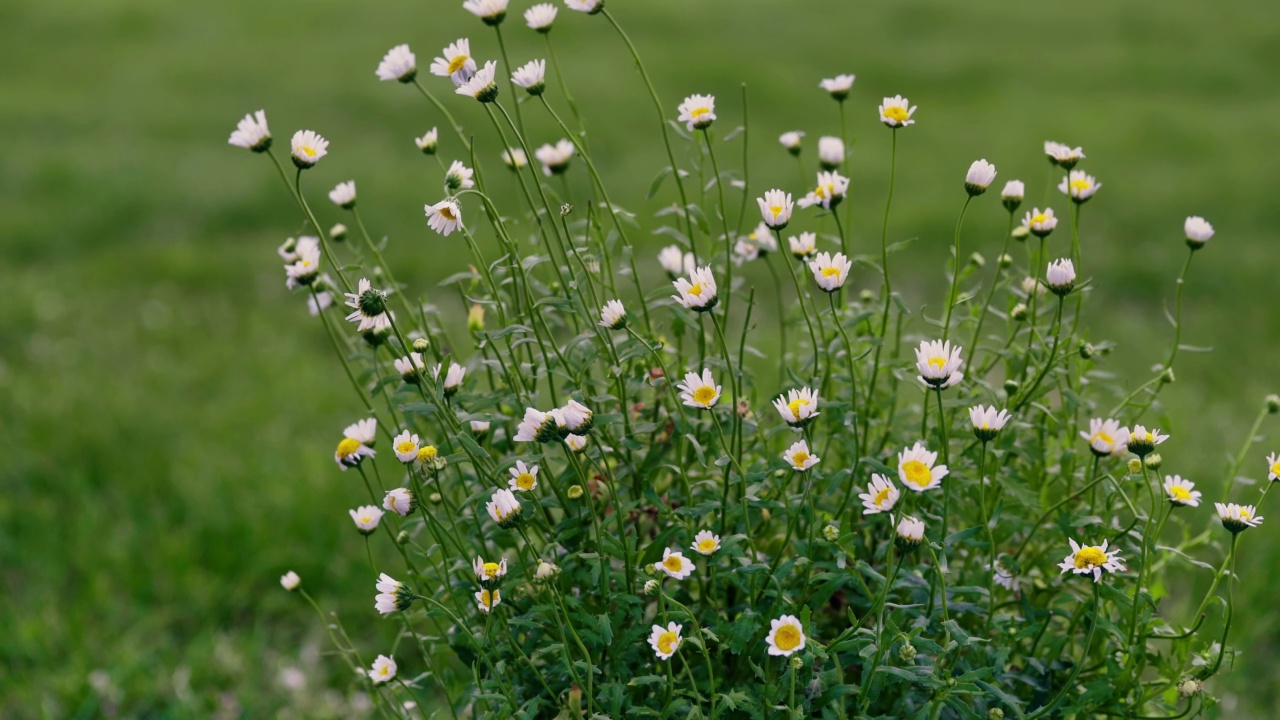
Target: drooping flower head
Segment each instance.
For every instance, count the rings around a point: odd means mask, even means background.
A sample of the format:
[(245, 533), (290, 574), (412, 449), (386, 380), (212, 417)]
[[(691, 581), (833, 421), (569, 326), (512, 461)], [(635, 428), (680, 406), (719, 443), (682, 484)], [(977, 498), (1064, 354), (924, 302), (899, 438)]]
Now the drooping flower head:
[(1070, 572), (1083, 575), (1092, 575), (1095, 582), (1100, 581), (1104, 571), (1115, 572), (1123, 570), (1124, 566), (1117, 550), (1108, 550), (1108, 541), (1104, 541), (1100, 546), (1080, 545), (1073, 539), (1069, 539), (1072, 551), (1059, 566), (1063, 573)]
[(714, 308), (718, 301), (717, 286), (710, 266), (694, 269), (689, 278), (678, 278), (672, 283), (679, 294), (671, 296), (684, 307), (697, 312), (707, 312)]
[(460, 205), (458, 201), (449, 197), (433, 205), (425, 205), (424, 209), (428, 222), (429, 227), (436, 232), (446, 237), (454, 231), (463, 227)]
[(716, 384), (710, 370), (704, 368), (701, 375), (695, 372), (688, 372), (683, 381), (677, 384), (677, 388), (681, 391), (680, 396), (684, 405), (700, 409), (709, 409), (715, 405), (721, 395), (722, 386)]
[(952, 346), (949, 341), (922, 341), (916, 351), (916, 364), (919, 374), (918, 379), (927, 386), (936, 389), (944, 389), (952, 387), (961, 381), (965, 375), (960, 370), (963, 364), (961, 357), (962, 347)]
[(714, 111), (715, 105), (715, 96), (695, 94), (687, 97), (679, 106), (678, 122), (684, 122), (689, 131), (708, 129), (717, 118)]
[(910, 105), (909, 100), (900, 95), (892, 97), (885, 97), (879, 108), (880, 122), (891, 128), (904, 127), (915, 123), (912, 117), (917, 107)]
[(585, 451), (588, 443), (588, 438), (582, 435), (570, 433), (564, 437), (564, 443), (574, 454), (579, 454)]
[(871, 481), (867, 486), (867, 493), (858, 494), (864, 506), (864, 515), (870, 515), (891, 511), (899, 500), (901, 493), (895, 484), (889, 479), (882, 475), (873, 473), (871, 477)]
[(491, 590), (487, 589), (481, 589), (474, 594), (478, 608), (481, 612), (488, 613), (495, 607), (501, 603), (500, 591), (496, 589)]
[(376, 430), (376, 419), (369, 418), (348, 426), (343, 432), (344, 438), (339, 442), (335, 452), (335, 461), (341, 469), (358, 466), (367, 457), (373, 457), (377, 454), (372, 447)]
[(922, 492), (939, 487), (943, 478), (948, 474), (948, 467), (944, 465), (936, 465), (938, 453), (928, 451), (923, 442), (917, 441), (914, 446), (898, 453), (898, 464), (899, 478), (903, 485), (916, 492)]
[(806, 643), (806, 637), (803, 627), (798, 618), (791, 615), (783, 615), (771, 621), (771, 628), (766, 638), (769, 655), (787, 657), (804, 650)]
[(446, 190), (451, 193), (455, 193), (460, 190), (475, 188), (475, 183), (473, 179), (475, 171), (467, 167), (462, 161), (454, 160), (446, 171), (444, 181)]
[(391, 321), (386, 308), (386, 292), (373, 288), (368, 278), (361, 278), (358, 283), (356, 293), (344, 293), (347, 299), (344, 305), (354, 309), (346, 318), (349, 322), (358, 323), (357, 331), (362, 333), (368, 331), (377, 331), (381, 329), (390, 329)]
[(803, 428), (812, 422), (820, 413), (818, 409), (819, 400), (818, 392), (807, 387), (799, 389), (791, 389), (786, 395), (777, 397), (773, 403), (779, 414), (788, 425), (794, 428)]
[(250, 150), (259, 153), (267, 151), (270, 147), (272, 142), (265, 111), (260, 110), (248, 114), (237, 123), (237, 129), (230, 134), (228, 143), (234, 146)]
[(537, 442), (546, 443), (561, 437), (560, 431), (563, 425), (562, 416), (558, 410), (543, 412), (531, 407), (526, 409), (522, 421), (518, 426), (514, 441), (519, 442)]
[(396, 580), (385, 573), (381, 573), (375, 584), (379, 594), (375, 598), (375, 608), (383, 615), (398, 611), (405, 611), (411, 606), (414, 599), (414, 594), (411, 588), (401, 582)]
[(504, 529), (510, 529), (518, 523), (521, 515), (521, 505), (512, 492), (507, 489), (498, 489), (492, 496), (491, 501), (486, 504), (486, 509), (492, 520)]
[(376, 76), (382, 81), (397, 81), (403, 83), (411, 83), (417, 76), (416, 57), (407, 44), (400, 44), (390, 49), (378, 65), (375, 72)]
[(386, 510), (394, 512), (402, 516), (407, 516), (417, 509), (418, 505), (418, 501), (413, 492), (406, 488), (400, 487), (387, 492), (384, 498), (383, 506)]
[(586, 434), (594, 427), (594, 415), (592, 410), (575, 399), (570, 398), (567, 404), (558, 409), (562, 420), (561, 424), (565, 435), (571, 433)]

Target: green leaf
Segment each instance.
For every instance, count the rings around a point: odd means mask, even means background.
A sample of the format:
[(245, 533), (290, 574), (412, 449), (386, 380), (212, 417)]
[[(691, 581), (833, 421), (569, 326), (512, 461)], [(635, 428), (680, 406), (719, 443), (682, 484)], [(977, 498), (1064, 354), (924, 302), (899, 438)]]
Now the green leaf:
[(667, 178), (672, 172), (672, 168), (669, 165), (661, 170), (651, 183), (646, 196), (646, 200), (652, 200), (656, 195), (658, 191)]

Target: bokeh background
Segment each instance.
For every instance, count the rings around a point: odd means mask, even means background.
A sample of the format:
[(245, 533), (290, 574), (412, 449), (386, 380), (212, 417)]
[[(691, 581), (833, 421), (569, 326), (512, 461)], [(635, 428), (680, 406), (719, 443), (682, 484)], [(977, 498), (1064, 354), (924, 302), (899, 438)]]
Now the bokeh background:
[[(0, 713), (5, 717), (318, 717), (339, 663), (324, 656), (323, 630), (300, 598), (279, 590), (278, 575), (295, 568), (322, 603), (341, 610), (371, 643), (387, 629), (370, 615), (371, 587), (345, 511), (361, 496), (330, 459), (336, 432), (359, 412), (320, 327), (285, 289), (275, 246), (304, 227), (268, 161), (225, 144), (239, 116), (265, 107), (279, 145), (301, 126), (328, 136), (331, 153), (305, 180), (323, 223), (341, 219), (323, 195), (337, 181), (356, 178), (366, 220), (388, 243), (398, 278), (424, 290), (467, 263), (463, 241), (429, 232), (420, 209), (439, 195), (439, 169), (411, 141), (442, 120), (412, 89), (375, 80), (373, 69), (388, 46), (408, 41), (422, 65), (450, 40), (471, 36), (476, 56), (497, 57), (493, 34), (451, 0), (219, 0), (10, 0), (0, 5), (0, 286)], [(913, 309), (942, 297), (942, 267), (969, 162), (981, 156), (1028, 183), (1028, 201), (1042, 201), (1048, 175), (1040, 147), (1046, 138), (1083, 146), (1104, 188), (1084, 211), (1082, 243), (1098, 289), (1086, 316), (1093, 338), (1117, 343), (1108, 368), (1140, 382), (1169, 342), (1173, 281), (1184, 255), (1180, 225), (1188, 213), (1209, 217), (1219, 232), (1193, 266), (1187, 289), (1185, 342), (1216, 348), (1212, 354), (1183, 354), (1160, 423), (1172, 435), (1165, 466), (1216, 490), (1266, 393), (1280, 389), (1274, 369), (1280, 330), (1273, 313), (1280, 165), (1272, 157), (1277, 138), (1280, 6), (1266, 0), (1077, 2), (949, 1), (608, 0), (635, 39), (670, 110), (689, 92), (716, 93), (723, 129), (741, 124), (740, 84), (749, 84), (752, 184), (799, 189), (796, 166), (774, 140), (785, 129), (809, 132), (808, 167), (817, 135), (839, 133), (836, 106), (816, 84), (841, 71), (859, 75), (849, 102), (855, 247), (874, 250), (886, 184), (889, 138), (874, 111), (882, 95), (904, 93), (920, 106), (917, 125), (901, 134), (894, 237), (916, 239), (894, 266)], [(649, 228), (672, 188), (648, 202), (644, 193), (663, 162), (652, 110), (622, 45), (603, 20), (563, 11), (553, 36), (567, 81), (586, 117), (592, 148), (615, 197)], [(1235, 640), (1247, 650), (1233, 673), (1212, 685), (1239, 717), (1269, 717), (1278, 699), (1274, 668), (1279, 639), (1271, 566), (1280, 536), (1269, 524), (1250, 534), (1240, 561), (1242, 608)], [(994, 260), (1006, 218), (995, 198), (983, 198), (970, 213), (964, 246)], [(481, 162), (501, 184), (497, 142), (476, 107), (427, 76), (481, 144)], [(529, 0), (516, 0), (506, 28), (513, 62), (545, 56), (543, 43), (519, 18)], [(649, 285), (661, 282), (653, 257), (663, 240), (642, 234), (636, 252)], [(1265, 480), (1264, 451), (1280, 447), (1265, 440), (1250, 452), (1244, 474)], [(526, 111), (535, 145), (559, 137), (539, 112)], [(1178, 608), (1204, 578), (1191, 574), (1166, 602)], [(737, 166), (738, 141), (724, 144), (723, 164)], [(463, 309), (440, 291), (442, 307), (460, 322)], [(459, 156), (455, 139), (442, 131), (444, 158)], [(586, 181), (579, 164), (571, 187), (585, 200)]]

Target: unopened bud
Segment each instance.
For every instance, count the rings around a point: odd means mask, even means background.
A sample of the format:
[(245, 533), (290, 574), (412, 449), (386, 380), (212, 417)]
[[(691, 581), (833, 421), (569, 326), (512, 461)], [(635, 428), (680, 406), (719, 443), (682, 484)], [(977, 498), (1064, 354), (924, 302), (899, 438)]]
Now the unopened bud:
[(330, 239), (336, 242), (343, 242), (346, 238), (348, 230), (344, 224), (339, 223), (334, 225), (329, 232)]
[(567, 494), (568, 498), (575, 500), (581, 498), (584, 492), (582, 486), (576, 484), (568, 487)]
[(644, 587), (644, 594), (652, 596), (658, 593), (660, 585), (659, 581), (655, 579), (646, 580)]
[(829, 542), (836, 542), (840, 536), (840, 532), (838, 526), (832, 523), (828, 523), (823, 530), (823, 537)]
[(396, 543), (402, 545), (409, 541), (409, 535), (407, 531), (402, 530), (398, 534), (396, 538)]
[(1145, 463), (1146, 467), (1152, 470), (1158, 470), (1162, 464), (1162, 457), (1157, 453), (1150, 453), (1144, 458), (1143, 462)]
[(1267, 409), (1270, 414), (1275, 414), (1280, 413), (1280, 395), (1274, 394), (1268, 394), (1265, 399)]
[(419, 337), (415, 339), (412, 344), (412, 347), (415, 352), (423, 353), (430, 349), (430, 343), (428, 339)]
[(1161, 384), (1172, 384), (1176, 379), (1173, 369), (1170, 367), (1164, 369), (1160, 376), (1160, 380)]
[(863, 289), (859, 295), (860, 301), (864, 303), (870, 303), (874, 301), (876, 296), (869, 290)]
[(790, 660), (790, 663), (793, 670), (798, 670), (802, 669), (804, 665), (804, 661), (800, 655), (793, 655)]
[(917, 658), (917, 650), (909, 642), (900, 647), (898, 654), (899, 660), (905, 663), (911, 663)]
[(428, 497), (429, 501), (433, 504), (437, 505), (442, 502), (442, 498), (441, 494), (437, 492), (432, 492)]
[(969, 258), (969, 263), (979, 268), (985, 267), (986, 261), (983, 255), (977, 252), (973, 252)]
[(1003, 720), (1004, 716), (1004, 713), (1002, 709), (998, 707), (995, 707), (988, 710), (988, 720)]
[(467, 321), (468, 330), (473, 333), (477, 333), (484, 330), (484, 308), (478, 304), (473, 304), (468, 312)]
[(1080, 357), (1085, 360), (1090, 360), (1096, 353), (1094, 346), (1090, 343), (1081, 340), (1078, 351)]
[(1017, 303), (1011, 311), (1010, 316), (1014, 321), (1021, 322), (1025, 321), (1028, 316), (1028, 306), (1024, 303)]
[(1142, 472), (1142, 461), (1136, 458), (1131, 458), (1127, 464), (1127, 469), (1130, 474), (1137, 474)]
[(1020, 241), (1025, 241), (1030, 234), (1030, 230), (1025, 226), (1019, 225), (1012, 230), (1011, 237), (1015, 240)]
[(998, 259), (998, 266), (1003, 269), (1006, 269), (1012, 266), (1013, 262), (1012, 256), (1008, 254), (1001, 254)]
[(1016, 380), (1010, 379), (1005, 381), (1004, 385), (1004, 389), (1007, 395), (1012, 396), (1018, 392), (1020, 385)]
[(1190, 697), (1199, 693), (1203, 690), (1203, 681), (1195, 678), (1187, 677), (1180, 682), (1177, 687), (1179, 695), (1184, 698)]

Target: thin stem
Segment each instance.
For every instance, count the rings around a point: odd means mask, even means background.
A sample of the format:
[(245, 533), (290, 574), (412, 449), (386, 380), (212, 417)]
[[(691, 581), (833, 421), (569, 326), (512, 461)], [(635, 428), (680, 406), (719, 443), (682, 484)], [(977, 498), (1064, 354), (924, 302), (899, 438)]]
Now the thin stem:
[(960, 243), (962, 227), (967, 210), (974, 196), (968, 195), (958, 218), (955, 230), (953, 252), (953, 269), (951, 286), (948, 295), (946, 312), (943, 327), (943, 340), (946, 341), (949, 337), (950, 325), (953, 309), (956, 303), (956, 296), (959, 278), (962, 267), (960, 257)]

